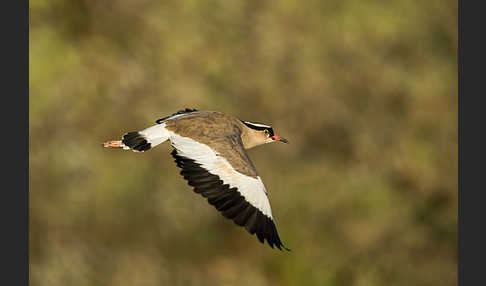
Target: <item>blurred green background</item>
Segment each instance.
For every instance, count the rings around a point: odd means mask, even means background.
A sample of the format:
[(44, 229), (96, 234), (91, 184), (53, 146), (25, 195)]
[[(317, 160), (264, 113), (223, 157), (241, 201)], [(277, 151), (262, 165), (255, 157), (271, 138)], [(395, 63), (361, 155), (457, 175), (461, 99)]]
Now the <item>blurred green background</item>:
[[(457, 158), (458, 139), (457, 112), (457, 1), (360, 1), (356, 0), (310, 1), (194, 1), (153, 1), (31, 0), (30, 13), (30, 285), (446, 285), (457, 285)], [(271, 123), (278, 134), (289, 139), (291, 144), (271, 144), (248, 151), (268, 190), (280, 237), (293, 252), (287, 253), (272, 249), (220, 214), (185, 183), (169, 154), (171, 149), (167, 143), (145, 154), (104, 149), (99, 145), (106, 140), (118, 139), (124, 132), (143, 129), (158, 119), (185, 107), (220, 111), (245, 120)]]

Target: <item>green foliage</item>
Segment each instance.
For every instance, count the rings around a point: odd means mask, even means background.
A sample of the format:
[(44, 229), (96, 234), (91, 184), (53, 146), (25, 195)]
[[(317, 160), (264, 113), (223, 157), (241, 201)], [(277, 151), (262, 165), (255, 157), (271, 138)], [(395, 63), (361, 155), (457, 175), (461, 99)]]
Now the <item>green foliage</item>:
[[(304, 1), (148, 1), (32, 0), (30, 4), (30, 276), (32, 285), (411, 285), (455, 285), (457, 280), (457, 1)], [(268, 189), (281, 239), (293, 251), (285, 254), (267, 247), (215, 211), (180, 178), (166, 144), (143, 154), (103, 149), (99, 144), (153, 124), (155, 120), (185, 107), (221, 111), (244, 119), (272, 124), (277, 134), (289, 139), (291, 144), (271, 144), (248, 151)]]

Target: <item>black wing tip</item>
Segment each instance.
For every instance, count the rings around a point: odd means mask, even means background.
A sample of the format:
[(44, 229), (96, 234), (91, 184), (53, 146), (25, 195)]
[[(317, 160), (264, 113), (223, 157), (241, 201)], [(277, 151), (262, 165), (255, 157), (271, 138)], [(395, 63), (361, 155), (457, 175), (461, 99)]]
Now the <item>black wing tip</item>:
[(268, 230), (267, 229), (266, 237), (267, 243), (273, 248), (272, 244), (273, 244), (281, 251), (285, 250), (287, 251), (291, 251), (289, 248), (285, 247), (281, 241), (277, 231), (275, 223), (272, 218), (266, 217), (266, 226)]
[(272, 242), (267, 239), (269, 238), (264, 237), (263, 239), (259, 239), (261, 238), (256, 234), (259, 240), (262, 244), (265, 244), (265, 240), (269, 246), (273, 249), (274, 249), (274, 246), (281, 251), (286, 251), (291, 252), (291, 249), (286, 247), (283, 243), (279, 241), (277, 242)]
[(156, 121), (157, 124), (160, 124), (165, 120), (171, 117), (172, 116), (180, 114), (191, 113), (191, 112), (200, 111), (195, 108), (191, 109), (189, 108), (185, 108), (185, 109), (177, 111), (177, 112), (165, 117), (161, 118), (157, 120)]
[(290, 249), (286, 247), (282, 244), (280, 244), (279, 250), (284, 251), (284, 250), (290, 252), (291, 252), (291, 249)]
[(253, 207), (256, 210), (255, 213), (247, 218), (245, 226), (246, 230), (252, 235), (255, 234), (260, 242), (265, 245), (265, 240), (273, 250), (274, 246), (281, 251), (290, 251), (292, 250), (283, 245), (278, 234), (275, 223), (272, 218), (264, 214), (259, 210)]
[[(285, 246), (284, 245), (280, 240), (278, 237), (278, 241), (273, 242), (276, 247), (281, 251), (286, 251), (291, 252), (291, 249), (290, 249)], [(267, 242), (272, 249), (274, 248), (271, 242), (271, 241), (268, 240), (268, 238), (266, 238)]]
[(280, 250), (281, 251), (285, 251), (283, 250), (290, 252), (291, 252), (291, 249), (290, 249), (283, 245), (284, 244), (280, 242), (278, 243), (274, 243), (274, 245), (271, 244), (267, 238), (266, 240), (268, 245), (273, 249), (274, 249), (274, 246)]

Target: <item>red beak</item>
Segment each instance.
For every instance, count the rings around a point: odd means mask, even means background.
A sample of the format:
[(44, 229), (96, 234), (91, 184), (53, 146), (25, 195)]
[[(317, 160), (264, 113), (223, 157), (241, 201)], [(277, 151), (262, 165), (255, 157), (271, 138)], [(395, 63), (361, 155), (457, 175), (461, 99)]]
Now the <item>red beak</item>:
[(270, 137), (272, 138), (272, 139), (276, 141), (280, 141), (284, 143), (288, 143), (288, 140), (284, 138), (280, 137), (276, 135)]

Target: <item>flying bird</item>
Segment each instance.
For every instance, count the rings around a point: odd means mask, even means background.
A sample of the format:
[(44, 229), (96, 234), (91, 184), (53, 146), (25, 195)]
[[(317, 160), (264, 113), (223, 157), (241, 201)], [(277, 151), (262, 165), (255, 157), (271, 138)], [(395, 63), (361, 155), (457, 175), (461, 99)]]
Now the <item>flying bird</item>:
[(283, 245), (279, 237), (271, 209), (266, 189), (246, 151), (253, 147), (267, 143), (278, 142), (289, 143), (286, 139), (276, 135), (272, 127), (266, 124), (244, 121), (222, 113), (213, 111), (202, 111), (186, 108), (166, 117), (156, 120), (157, 124), (140, 131), (129, 132), (124, 134), (121, 140), (109, 141), (102, 144), (106, 148), (120, 148), (137, 152), (145, 152), (169, 139), (173, 148), (172, 154), (178, 167), (182, 169), (180, 173), (196, 193), (202, 194), (225, 218), (232, 219), (237, 225), (244, 227), (251, 235), (255, 234), (262, 244), (265, 240), (273, 248), (290, 250)]

